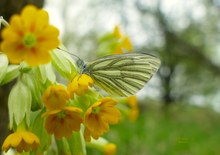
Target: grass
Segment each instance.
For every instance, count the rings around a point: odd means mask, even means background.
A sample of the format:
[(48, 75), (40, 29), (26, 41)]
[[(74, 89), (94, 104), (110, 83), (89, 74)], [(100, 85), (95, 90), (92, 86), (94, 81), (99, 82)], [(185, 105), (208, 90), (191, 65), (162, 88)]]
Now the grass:
[[(116, 144), (118, 148), (117, 155), (210, 155), (218, 155), (220, 151), (220, 145), (219, 147), (220, 137), (220, 114), (214, 112), (208, 108), (204, 108), (191, 106), (181, 105), (173, 105), (167, 109), (163, 109), (158, 106), (141, 108), (146, 110), (141, 112), (141, 114), (136, 122), (132, 123), (126, 120), (115, 126), (111, 126), (111, 131), (105, 135), (108, 140)], [(88, 150), (88, 155), (97, 155), (101, 154), (100, 152)]]

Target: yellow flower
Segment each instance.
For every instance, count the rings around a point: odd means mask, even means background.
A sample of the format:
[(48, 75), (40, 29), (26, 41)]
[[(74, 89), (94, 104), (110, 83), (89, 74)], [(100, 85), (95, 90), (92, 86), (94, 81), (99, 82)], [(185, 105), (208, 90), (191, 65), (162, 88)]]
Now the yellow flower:
[(116, 149), (117, 149), (116, 145), (112, 143), (109, 143), (105, 145), (104, 148), (104, 154), (107, 155), (114, 155), (116, 153)]
[(85, 116), (84, 123), (86, 127), (85, 129), (84, 136), (86, 140), (86, 141), (90, 141), (90, 137), (91, 135), (94, 139), (98, 139), (101, 136), (107, 131), (109, 130), (109, 124), (114, 124), (118, 123), (120, 117), (120, 113), (118, 109), (114, 106), (118, 103), (116, 101), (109, 97), (106, 97), (94, 103), (92, 106), (88, 108), (85, 114)]
[(133, 49), (133, 48), (130, 38), (127, 36), (125, 36), (122, 42), (122, 48), (127, 50), (128, 51), (132, 51)]
[(10, 25), (3, 30), (2, 35), (3, 41), (1, 45), (2, 50), (8, 57), (11, 63), (19, 63), (25, 61), (32, 66), (36, 66), (40, 64), (44, 64), (50, 62), (51, 58), (49, 51), (59, 46), (59, 42), (58, 36), (60, 31), (55, 27), (49, 24), (49, 20), (48, 13), (42, 9), (38, 9), (32, 5), (28, 5), (22, 10), (21, 15), (13, 15), (10, 20)]
[(67, 138), (71, 136), (73, 131), (79, 131), (80, 129), (80, 125), (83, 121), (83, 120), (80, 115), (80, 114), (82, 111), (81, 109), (74, 107), (65, 107), (62, 109), (60, 109), (49, 111), (43, 114), (43, 117), (46, 117), (45, 125), (46, 131), (47, 129), (48, 134), (54, 134), (54, 135), (57, 139), (61, 139), (63, 137), (67, 137)]
[(115, 154), (117, 150), (117, 146), (115, 144), (111, 143), (102, 137), (100, 137), (100, 138), (96, 140), (94, 139), (91, 140), (90, 143), (87, 143), (87, 147), (92, 148), (94, 148), (101, 151), (102, 152), (106, 155), (113, 155)]
[(120, 29), (118, 25), (117, 24), (114, 28), (114, 29), (113, 33), (116, 38), (120, 39), (122, 36), (121, 31), (120, 33)]
[(73, 79), (71, 83), (69, 83), (67, 88), (71, 95), (73, 96), (74, 92), (75, 93), (80, 96), (87, 92), (89, 86), (92, 86), (94, 82), (91, 77), (85, 74), (81, 74), (83, 75), (78, 75)]
[(123, 50), (131, 51), (133, 50), (133, 46), (129, 37), (125, 35), (121, 34), (119, 26), (115, 26), (113, 33), (113, 34), (118, 40), (118, 44), (117, 44), (113, 53), (116, 54), (122, 54), (123, 52)]
[(64, 86), (60, 85), (53, 85), (49, 87), (48, 87), (46, 91), (44, 93), (42, 97), (42, 99), (46, 108), (49, 110), (58, 109), (62, 108), (66, 106), (67, 100), (71, 99), (70, 98), (69, 92), (67, 90)]
[(128, 116), (131, 121), (135, 121), (137, 118), (139, 114), (139, 111), (137, 97), (135, 96), (129, 96), (127, 99), (127, 103), (131, 109), (129, 115), (130, 116)]
[(13, 148), (17, 150), (17, 152), (21, 153), (23, 151), (28, 151), (37, 149), (40, 143), (40, 142), (37, 136), (34, 134), (30, 132), (21, 130), (11, 134), (6, 138), (2, 146), (2, 151), (3, 149), (6, 153), (8, 150), (8, 149), (12, 147)]

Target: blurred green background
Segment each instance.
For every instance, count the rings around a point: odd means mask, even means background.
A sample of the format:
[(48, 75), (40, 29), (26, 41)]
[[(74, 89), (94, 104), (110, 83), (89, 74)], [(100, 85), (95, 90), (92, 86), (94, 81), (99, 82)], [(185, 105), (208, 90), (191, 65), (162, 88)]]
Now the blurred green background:
[[(136, 122), (130, 122), (126, 120), (115, 126), (111, 126), (111, 131), (104, 136), (117, 145), (118, 155), (218, 155), (220, 151), (219, 143), (220, 141), (220, 88), (220, 34), (220, 0), (154, 0), (90, 0), (81, 1), (79, 0), (25, 0), (21, 1), (13, 0), (0, 0), (0, 15), (7, 19), (14, 13), (19, 12), (24, 5), (32, 3), (49, 11), (51, 22), (61, 30), (61, 38), (64, 44), (68, 49), (85, 60), (90, 60), (95, 58), (99, 39), (103, 34), (113, 31), (114, 25), (120, 25), (121, 31), (129, 36), (133, 44), (135, 52), (144, 52), (152, 54), (160, 58), (162, 62), (160, 69), (157, 74), (138, 95), (140, 110), (140, 115)], [(7, 96), (12, 84), (8, 84), (0, 88), (0, 129), (1, 145), (3, 139), (7, 133)], [(88, 155), (97, 155), (102, 153), (98, 151), (88, 149)]]

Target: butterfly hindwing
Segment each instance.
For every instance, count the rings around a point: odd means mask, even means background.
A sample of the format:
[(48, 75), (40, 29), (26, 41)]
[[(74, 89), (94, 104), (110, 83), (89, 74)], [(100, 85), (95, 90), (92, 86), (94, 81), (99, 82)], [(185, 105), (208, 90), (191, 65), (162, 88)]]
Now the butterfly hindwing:
[(87, 64), (87, 74), (89, 74), (94, 80), (96, 85), (103, 89), (107, 92), (113, 95), (120, 96), (128, 96), (136, 94), (139, 90), (143, 88), (144, 86), (158, 69), (160, 65), (160, 60), (157, 58), (153, 56), (147, 54), (139, 53), (128, 53), (124, 54), (119, 54), (110, 56), (106, 56), (95, 60)]

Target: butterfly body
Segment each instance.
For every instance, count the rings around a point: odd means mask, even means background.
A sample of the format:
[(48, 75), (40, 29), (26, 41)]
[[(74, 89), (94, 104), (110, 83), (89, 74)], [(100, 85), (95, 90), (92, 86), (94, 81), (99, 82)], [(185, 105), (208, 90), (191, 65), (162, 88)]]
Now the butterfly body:
[(153, 56), (147, 54), (139, 53), (128, 53), (124, 54), (120, 54), (108, 56), (103, 57), (90, 62), (86, 64), (81, 60), (78, 61), (77, 64), (82, 73), (86, 74), (93, 78), (96, 85), (103, 89), (108, 93), (117, 96), (128, 96), (136, 94), (139, 90), (143, 88), (144, 86), (158, 69), (160, 65), (160, 60)]

